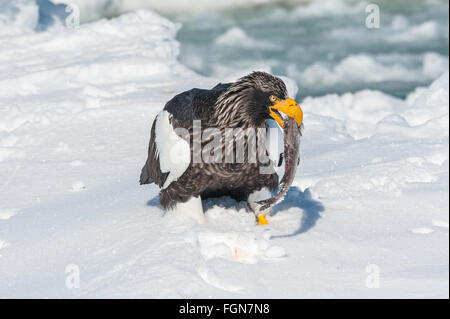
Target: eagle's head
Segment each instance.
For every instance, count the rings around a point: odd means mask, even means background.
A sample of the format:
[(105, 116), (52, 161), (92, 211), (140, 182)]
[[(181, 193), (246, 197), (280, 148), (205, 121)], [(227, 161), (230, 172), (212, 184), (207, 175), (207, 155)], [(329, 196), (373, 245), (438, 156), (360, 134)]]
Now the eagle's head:
[(219, 98), (216, 103), (218, 112), (218, 119), (221, 124), (227, 124), (231, 126), (240, 125), (247, 123), (251, 125), (259, 126), (268, 119), (275, 119), (279, 125), (283, 128), (283, 118), (286, 116), (294, 118), (299, 126), (303, 123), (303, 111), (294, 99), (288, 97), (286, 86), (282, 80), (265, 72), (255, 71), (241, 78), (231, 85)]

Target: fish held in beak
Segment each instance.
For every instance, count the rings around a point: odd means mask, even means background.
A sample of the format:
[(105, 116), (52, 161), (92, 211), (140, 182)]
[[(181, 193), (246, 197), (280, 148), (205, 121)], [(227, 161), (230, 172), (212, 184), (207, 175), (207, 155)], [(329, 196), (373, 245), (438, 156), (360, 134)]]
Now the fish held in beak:
[(275, 101), (274, 105), (269, 107), (270, 112), (270, 116), (283, 128), (284, 124), (283, 117), (284, 119), (283, 113), (288, 117), (293, 118), (297, 124), (298, 128), (302, 124), (303, 118), (303, 112), (298, 103), (294, 100), (290, 98), (286, 98), (288, 99)]
[[(285, 195), (292, 184), (295, 176), (297, 166), (299, 162), (300, 148), (300, 141), (301, 131), (296, 118), (294, 117), (288, 117), (283, 120), (284, 145), (285, 173), (281, 180), (281, 188), (278, 193), (274, 197), (264, 200), (258, 202), (260, 212), (265, 210), (280, 201)], [(262, 214), (258, 216), (258, 220), (261, 226), (268, 223)]]

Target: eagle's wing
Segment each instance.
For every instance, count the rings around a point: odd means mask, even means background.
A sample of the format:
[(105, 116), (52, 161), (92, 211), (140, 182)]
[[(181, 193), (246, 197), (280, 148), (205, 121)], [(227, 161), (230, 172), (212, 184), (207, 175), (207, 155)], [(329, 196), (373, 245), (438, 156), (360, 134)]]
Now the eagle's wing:
[(141, 172), (140, 183), (143, 184), (155, 183), (162, 188), (166, 188), (171, 183), (179, 178), (189, 166), (190, 162), (190, 146), (188, 137), (184, 136), (186, 139), (182, 139), (183, 133), (190, 134), (186, 131), (180, 131), (184, 128), (175, 128), (173, 125), (172, 116), (168, 111), (164, 110), (157, 115), (152, 126), (147, 160)]
[(145, 184), (156, 183), (160, 188), (165, 188), (172, 182), (177, 180), (186, 170), (189, 166), (191, 160), (189, 128), (191, 128), (194, 120), (206, 120), (210, 118), (213, 111), (213, 107), (219, 95), (228, 88), (230, 84), (220, 84), (210, 90), (194, 89), (179, 94), (169, 101), (155, 119), (152, 126), (148, 151), (148, 158), (141, 172), (140, 183)]
[(148, 157), (144, 166), (142, 169), (140, 177), (140, 184), (146, 184), (155, 183), (161, 187), (164, 183), (167, 178), (168, 173), (162, 173), (159, 162), (159, 155), (157, 149), (155, 138), (155, 129), (156, 123), (158, 116), (157, 116), (154, 121), (152, 125), (150, 136), (150, 140), (148, 150)]

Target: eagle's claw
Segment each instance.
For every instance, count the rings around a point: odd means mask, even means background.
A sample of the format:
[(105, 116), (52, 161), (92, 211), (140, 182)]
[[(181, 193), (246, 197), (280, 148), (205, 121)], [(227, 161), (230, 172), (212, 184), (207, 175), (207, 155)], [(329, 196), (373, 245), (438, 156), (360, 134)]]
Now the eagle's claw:
[(260, 226), (261, 225), (268, 225), (269, 223), (265, 217), (264, 213), (257, 216), (257, 218)]

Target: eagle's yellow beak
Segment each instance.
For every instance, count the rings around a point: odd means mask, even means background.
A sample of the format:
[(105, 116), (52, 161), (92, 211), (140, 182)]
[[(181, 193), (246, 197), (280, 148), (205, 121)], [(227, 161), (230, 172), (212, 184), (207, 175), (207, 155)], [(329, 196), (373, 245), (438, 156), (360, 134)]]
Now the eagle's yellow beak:
[(283, 100), (279, 100), (273, 105), (269, 107), (270, 111), (270, 115), (273, 119), (277, 121), (281, 128), (283, 128), (283, 120), (279, 112), (283, 113), (290, 117), (294, 118), (299, 126), (302, 124), (303, 118), (303, 112), (302, 110), (296, 101), (290, 98)]

